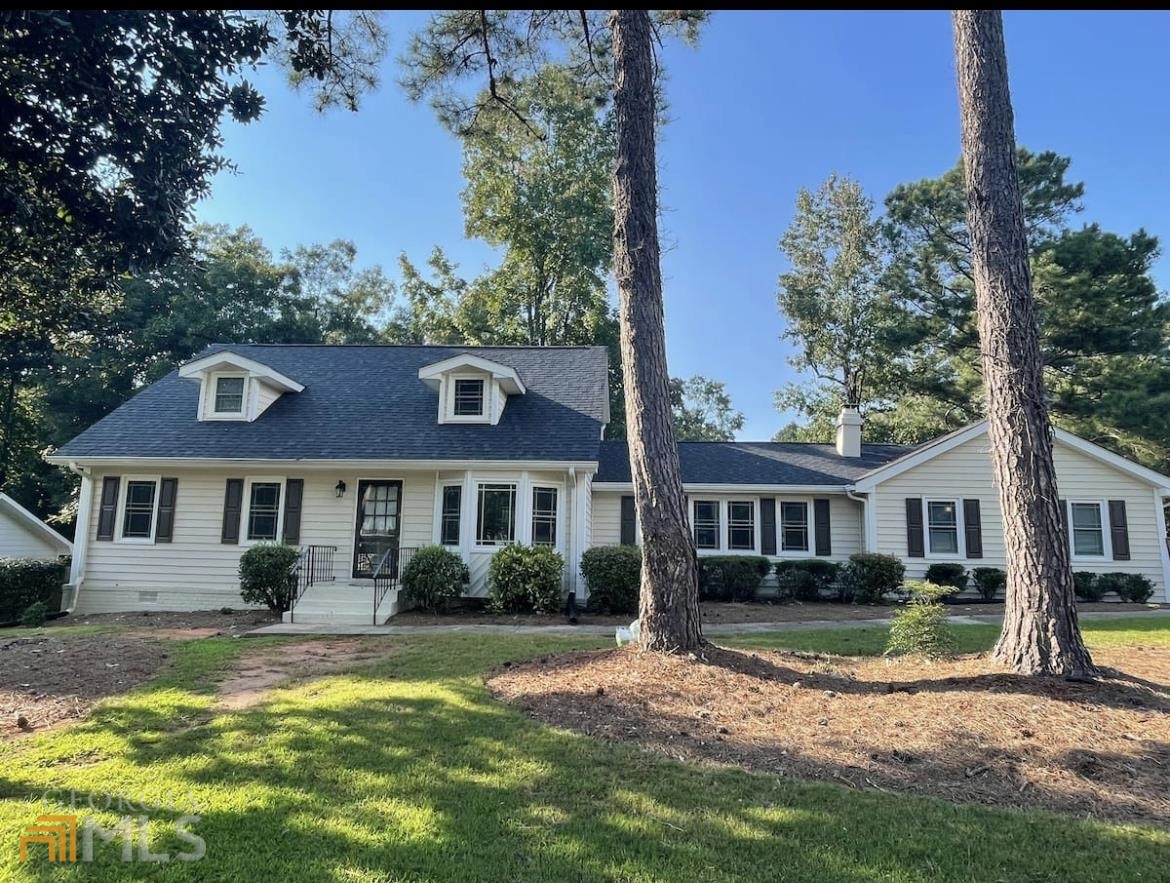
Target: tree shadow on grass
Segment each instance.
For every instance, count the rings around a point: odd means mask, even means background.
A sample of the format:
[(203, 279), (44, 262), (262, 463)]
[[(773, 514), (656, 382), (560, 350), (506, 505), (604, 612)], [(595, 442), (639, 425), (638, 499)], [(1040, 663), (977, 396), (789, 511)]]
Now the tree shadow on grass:
[[(489, 880), (784, 880), (797, 881), (1110, 879), (1120, 866), (1153, 879), (1166, 867), (1168, 839), (1069, 819), (954, 806), (929, 800), (841, 788), (709, 766), (679, 763), (627, 746), (608, 745), (534, 723), (489, 697), (477, 674), (514, 653), (503, 639), (468, 662), (449, 656), (469, 644), (429, 640), (413, 655), (364, 674), (334, 676), (276, 693), (268, 704), (218, 717), (198, 727), (172, 727), (163, 741), (125, 741), (121, 789), (147, 781), (195, 791), (203, 807), (195, 832), (207, 841), (207, 857), (198, 863), (122, 864), (115, 844), (101, 848), (94, 866), (73, 868), (74, 879)], [(160, 728), (160, 721), (138, 706), (104, 722), (128, 734), (136, 713), (146, 728)], [(58, 868), (44, 862), (19, 869), (30, 879), (60, 879)], [(189, 847), (161, 832), (154, 850), (176, 853)]]

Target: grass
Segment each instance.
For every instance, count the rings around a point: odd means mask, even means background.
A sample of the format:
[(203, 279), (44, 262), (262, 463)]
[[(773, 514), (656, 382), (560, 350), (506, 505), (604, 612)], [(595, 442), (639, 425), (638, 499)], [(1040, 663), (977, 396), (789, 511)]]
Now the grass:
[[(875, 656), (884, 653), (889, 630), (886, 625), (848, 628), (763, 632), (719, 638), (719, 644), (742, 648), (777, 649), (827, 653), (850, 656)], [(1170, 646), (1170, 617), (1143, 617), (1081, 621), (1081, 631), (1089, 649), (1125, 646)], [(953, 625), (958, 653), (976, 653), (990, 651), (999, 634), (999, 625)]]
[[(215, 713), (210, 679), (255, 643), (219, 638), (176, 644), (176, 666), (167, 676), (135, 693), (105, 702), (86, 723), (8, 745), (0, 778), (0, 880), (56, 880), (379, 881), (717, 881), (1162, 880), (1170, 857), (1170, 832), (1040, 814), (1002, 811), (745, 773), (735, 769), (685, 764), (543, 727), (489, 698), (483, 675), (502, 662), (612, 642), (584, 638), (447, 634), (378, 640), (392, 652), (378, 664), (277, 691), (268, 704), (235, 713)], [(42, 811), (36, 800), (48, 788), (158, 796), (198, 803), (200, 820), (191, 830), (206, 841), (207, 855), (199, 862), (122, 863), (119, 844), (97, 844), (94, 864), (50, 865), (40, 852), (25, 865), (16, 861), (18, 832)], [(752, 635), (737, 644), (859, 651), (882, 629)], [(1170, 631), (1114, 622), (1086, 624), (1092, 639), (1170, 643)], [(174, 854), (190, 848), (169, 827), (178, 811), (153, 815), (152, 850)], [(114, 824), (113, 813), (97, 813), (101, 825)], [(968, 632), (969, 640), (988, 641), (983, 632)]]

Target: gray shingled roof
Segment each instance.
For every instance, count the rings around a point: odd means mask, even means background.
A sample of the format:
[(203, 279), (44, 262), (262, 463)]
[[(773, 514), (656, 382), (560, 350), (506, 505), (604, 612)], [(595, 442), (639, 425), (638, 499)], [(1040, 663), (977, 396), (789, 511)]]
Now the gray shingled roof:
[[(915, 448), (889, 444), (864, 444), (859, 458), (841, 458), (833, 445), (820, 444), (759, 442), (682, 442), (678, 445), (683, 482), (690, 484), (841, 486), (851, 483), (867, 472), (902, 456)], [(594, 480), (600, 482), (631, 482), (627, 444), (623, 441), (604, 441), (600, 448), (600, 468)]]
[[(267, 459), (449, 459), (595, 461), (607, 404), (607, 353), (603, 347), (530, 348), (526, 347), (260, 345), (216, 345), (196, 358), (227, 350), (264, 364), (306, 386), (302, 392), (285, 394), (253, 422), (197, 421), (199, 384), (172, 371), (58, 450), (61, 457), (145, 457)], [(499, 425), (437, 424), (438, 394), (417, 378), (419, 368), (466, 352), (514, 368), (527, 388), (525, 395), (509, 397)]]

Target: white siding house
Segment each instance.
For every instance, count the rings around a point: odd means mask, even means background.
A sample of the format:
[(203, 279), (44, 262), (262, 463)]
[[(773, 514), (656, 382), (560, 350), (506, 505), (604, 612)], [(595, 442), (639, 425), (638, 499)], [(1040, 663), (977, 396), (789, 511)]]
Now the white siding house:
[(72, 553), (72, 544), (66, 539), (6, 494), (0, 493), (0, 558), (54, 558)]

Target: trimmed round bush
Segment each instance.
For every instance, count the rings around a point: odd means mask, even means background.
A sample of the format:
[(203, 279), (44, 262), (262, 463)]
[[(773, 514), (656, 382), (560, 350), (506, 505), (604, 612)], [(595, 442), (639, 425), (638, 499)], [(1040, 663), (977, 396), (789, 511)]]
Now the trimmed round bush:
[(35, 628), (44, 625), (48, 617), (48, 609), (46, 604), (41, 601), (37, 601), (27, 607), (21, 617), (21, 624), (26, 627)]
[(901, 560), (894, 556), (877, 553), (857, 553), (850, 556), (849, 562), (841, 568), (840, 579), (842, 583), (841, 594), (842, 600), (860, 604), (880, 604), (886, 595), (895, 592), (901, 587), (906, 567)]
[(1088, 602), (1099, 602), (1110, 589), (1107, 585), (1103, 586), (1099, 575), (1092, 572), (1083, 571), (1074, 573), (1074, 587), (1076, 598)]
[(700, 599), (727, 602), (752, 600), (763, 579), (771, 569), (771, 563), (767, 557), (750, 555), (699, 556), (699, 585)]
[(833, 592), (837, 584), (840, 568), (839, 563), (816, 559), (799, 559), (776, 562), (775, 570), (782, 597), (790, 597), (798, 601), (817, 601), (825, 594)]
[(1122, 601), (1133, 603), (1145, 603), (1154, 594), (1154, 588), (1152, 583), (1148, 578), (1141, 574), (1114, 572), (1100, 575), (1098, 579), (1098, 586), (1104, 594), (1110, 591), (1115, 592)]
[(0, 625), (20, 622), (26, 610), (38, 602), (44, 604), (47, 614), (60, 610), (63, 586), (68, 576), (68, 559), (50, 560), (26, 558), (0, 558)]
[(925, 576), (926, 582), (936, 585), (953, 587), (958, 591), (964, 591), (968, 585), (968, 577), (966, 569), (960, 562), (936, 562), (928, 567)]
[(977, 567), (972, 570), (971, 575), (973, 581), (982, 598), (989, 601), (994, 600), (999, 592), (1005, 589), (1007, 576), (1006, 571), (992, 567)]
[(493, 555), (489, 568), (489, 595), (487, 605), (494, 612), (532, 612), (550, 614), (560, 611), (563, 599), (562, 578), (565, 560), (555, 550), (546, 546), (527, 546), (512, 544), (502, 548)]
[(638, 612), (641, 577), (641, 550), (638, 546), (622, 545), (591, 548), (583, 554), (580, 569), (589, 591), (588, 608), (593, 612), (601, 614), (632, 614)]
[(458, 554), (442, 546), (433, 545), (419, 548), (404, 567), (401, 578), (403, 599), (408, 604), (428, 611), (443, 612), (463, 593), (463, 562)]
[(299, 556), (299, 550), (293, 546), (277, 543), (259, 543), (247, 549), (241, 557), (239, 567), (241, 600), (250, 605), (263, 605), (273, 612), (282, 613), (289, 609), (296, 586), (296, 577), (292, 569)]

